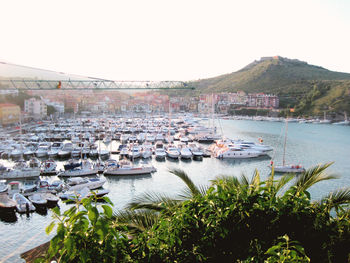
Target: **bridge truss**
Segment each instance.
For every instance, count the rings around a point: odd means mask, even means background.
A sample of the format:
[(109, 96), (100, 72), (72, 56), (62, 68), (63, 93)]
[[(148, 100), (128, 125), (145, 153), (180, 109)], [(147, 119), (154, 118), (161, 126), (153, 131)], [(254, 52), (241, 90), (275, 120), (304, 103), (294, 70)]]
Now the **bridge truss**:
[(189, 90), (194, 88), (189, 87), (186, 82), (180, 81), (116, 81), (99, 79), (65, 80), (53, 80), (31, 79), (4, 79), (0, 78), (0, 90), (141, 90), (162, 90), (185, 89)]

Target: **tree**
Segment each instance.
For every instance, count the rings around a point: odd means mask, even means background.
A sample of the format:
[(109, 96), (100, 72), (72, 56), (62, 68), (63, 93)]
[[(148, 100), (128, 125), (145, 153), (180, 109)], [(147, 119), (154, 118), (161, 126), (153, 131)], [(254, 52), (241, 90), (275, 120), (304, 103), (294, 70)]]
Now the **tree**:
[(47, 114), (50, 115), (55, 113), (56, 111), (56, 110), (53, 106), (49, 105), (47, 105)]

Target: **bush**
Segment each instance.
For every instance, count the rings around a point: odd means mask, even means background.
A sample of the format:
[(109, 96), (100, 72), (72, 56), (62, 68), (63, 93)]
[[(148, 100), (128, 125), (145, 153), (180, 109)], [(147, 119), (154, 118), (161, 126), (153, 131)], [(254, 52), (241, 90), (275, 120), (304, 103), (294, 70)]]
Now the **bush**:
[[(257, 172), (250, 181), (243, 176), (240, 181), (236, 177), (218, 178), (206, 192), (197, 191), (189, 178), (186, 179), (194, 190), (191, 198), (182, 202), (174, 202), (171, 209), (164, 209), (165, 199), (155, 207), (154, 216), (148, 211), (146, 220), (137, 220), (137, 215), (129, 211), (127, 215), (136, 216), (130, 225), (123, 223), (113, 216), (111, 207), (107, 205), (98, 206), (91, 198), (81, 201), (83, 209), (79, 209), (79, 203), (62, 214), (55, 208), (54, 215), (58, 222), (56, 237), (52, 239), (46, 260), (59, 257), (61, 262), (155, 262), (310, 262), (347, 262), (349, 255), (350, 227), (348, 204), (350, 199), (350, 190), (346, 189), (336, 192), (319, 202), (311, 202), (310, 195), (306, 189), (318, 181), (335, 178), (322, 174), (329, 164), (311, 169), (299, 176), (294, 184), (281, 195), (280, 191), (294, 176), (286, 175), (275, 181), (272, 174), (267, 181), (261, 182)], [(142, 231), (135, 232), (136, 222), (142, 222)], [(140, 206), (142, 211), (153, 206), (149, 204)], [(54, 222), (48, 228), (48, 233), (52, 230)], [(149, 228), (145, 227), (148, 222), (152, 222)]]

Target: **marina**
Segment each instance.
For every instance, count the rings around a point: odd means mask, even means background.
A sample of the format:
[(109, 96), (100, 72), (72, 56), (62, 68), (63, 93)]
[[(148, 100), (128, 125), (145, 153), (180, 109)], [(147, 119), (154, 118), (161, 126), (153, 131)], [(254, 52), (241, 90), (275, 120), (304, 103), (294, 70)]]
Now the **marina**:
[[(60, 152), (67, 145), (64, 151), (71, 153), (52, 155), (36, 156), (40, 163), (35, 165), (34, 155), (24, 156), (27, 165), (33, 169), (40, 169), (42, 176), (34, 176), (30, 179), (14, 179), (21, 182), (22, 190), (30, 193), (31, 181), (40, 181), (44, 187), (58, 193), (60, 199), (71, 198), (79, 192), (79, 196), (85, 196), (101, 182), (104, 187), (97, 190), (101, 195), (106, 195), (112, 200), (115, 209), (121, 209), (135, 197), (148, 190), (173, 194), (179, 192), (183, 187), (180, 181), (169, 173), (170, 169), (179, 168), (184, 170), (196, 184), (210, 184), (210, 180), (221, 174), (240, 176), (241, 172), (251, 176), (256, 168), (260, 171), (262, 179), (267, 177), (270, 172), (270, 162), (282, 163), (285, 126), (283, 121), (268, 121), (236, 120), (216, 118), (217, 134), (208, 124), (208, 119), (191, 116), (173, 116), (169, 126), (168, 118), (153, 117), (147, 120), (147, 130), (140, 118), (122, 117), (88, 118), (77, 118), (64, 122), (48, 123), (23, 132), (21, 140), (16, 135), (12, 135), (12, 141), (6, 136), (2, 136), (5, 145), (0, 163), (7, 169), (15, 168), (16, 158), (11, 158), (9, 149), (21, 149), (18, 142), (22, 141), (22, 145), (39, 145), (44, 142), (49, 143), (51, 148), (46, 150)], [(350, 140), (349, 136), (350, 126), (326, 124), (318, 125), (311, 123), (288, 122), (288, 149), (285, 153), (288, 162), (303, 165), (306, 169), (317, 164), (335, 161), (329, 172), (333, 172), (341, 176), (341, 179), (320, 183), (317, 189), (311, 188), (312, 196), (319, 198), (329, 191), (350, 183), (349, 165), (348, 161)], [(0, 224), (0, 240), (4, 253), (1, 260), (5, 262), (22, 262), (19, 254), (45, 242), (51, 238), (45, 234), (45, 228), (51, 221), (51, 211), (39, 204), (44, 198), (40, 192), (30, 199), (37, 202), (35, 211), (28, 213), (1, 213)], [(242, 152), (247, 155), (239, 155), (235, 158), (224, 158), (220, 157), (226, 150), (226, 154)], [(58, 200), (57, 204), (63, 211), (71, 205)], [(63, 183), (71, 186), (73, 191), (61, 192)], [(44, 172), (47, 166), (56, 164), (54, 172), (48, 173)], [(77, 170), (74, 177), (61, 175), (66, 171)], [(78, 173), (85, 169), (92, 171), (90, 175)], [(91, 168), (83, 168), (83, 162), (89, 163)], [(72, 182), (81, 180), (83, 183), (73, 186)], [(78, 152), (75, 158), (71, 154), (75, 148)], [(214, 142), (200, 141), (205, 137)], [(218, 135), (222, 140), (211, 140)], [(5, 182), (9, 183), (13, 179), (7, 178)], [(203, 133), (196, 133), (199, 129)], [(26, 193), (28, 197), (34, 195)], [(32, 162), (32, 168), (28, 165)]]

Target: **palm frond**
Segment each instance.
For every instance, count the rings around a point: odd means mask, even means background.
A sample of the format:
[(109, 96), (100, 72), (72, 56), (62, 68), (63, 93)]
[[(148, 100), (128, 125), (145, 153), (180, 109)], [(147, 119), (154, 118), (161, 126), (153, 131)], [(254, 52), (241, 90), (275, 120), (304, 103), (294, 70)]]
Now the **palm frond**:
[(123, 210), (125, 211), (118, 211), (115, 215), (115, 219), (118, 225), (127, 227), (130, 233), (134, 233), (133, 234), (142, 232), (151, 228), (152, 228), (155, 223), (159, 221), (160, 215), (159, 213), (155, 213), (151, 211), (145, 210), (133, 211), (127, 210)]
[(181, 200), (175, 199), (166, 195), (154, 192), (149, 191), (149, 192), (144, 193), (134, 198), (131, 202), (127, 204), (126, 209), (134, 210), (139, 209), (147, 209), (152, 210), (159, 211), (163, 210), (167, 208), (173, 207), (178, 204)]
[(295, 177), (295, 174), (293, 173), (291, 174), (286, 174), (279, 179), (278, 181), (274, 183), (274, 186), (276, 193), (280, 191), (285, 185)]
[(219, 184), (224, 187), (229, 188), (236, 188), (240, 186), (240, 182), (237, 177), (233, 176), (221, 175), (219, 177), (218, 175), (215, 179), (211, 180), (212, 185)]
[(197, 187), (201, 195), (204, 196), (207, 192), (210, 187), (211, 186), (205, 185), (200, 185)]
[(250, 183), (251, 187), (255, 190), (259, 189), (260, 185), (260, 174), (256, 168), (253, 175), (253, 176)]
[(346, 204), (350, 204), (350, 187), (346, 188), (342, 188), (330, 193), (325, 197), (321, 200), (321, 203), (326, 203), (329, 209), (335, 208), (340, 206), (341, 205)]
[(200, 191), (194, 183), (190, 178), (183, 170), (179, 169), (173, 169), (169, 171), (169, 172), (175, 175), (181, 179), (186, 185), (190, 190), (192, 192), (192, 196), (199, 195), (201, 194)]
[(249, 180), (249, 179), (246, 175), (242, 173), (239, 179), (239, 182), (241, 186), (248, 186), (250, 185)]
[(298, 176), (296, 181), (293, 185), (297, 187), (298, 192), (303, 192), (313, 185), (321, 181), (339, 178), (337, 176), (333, 175), (329, 175), (325, 173), (325, 169), (329, 167), (333, 162), (322, 165), (318, 165), (307, 170)]

